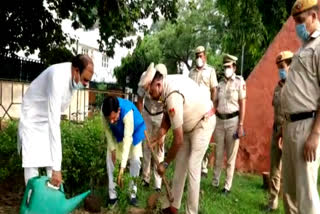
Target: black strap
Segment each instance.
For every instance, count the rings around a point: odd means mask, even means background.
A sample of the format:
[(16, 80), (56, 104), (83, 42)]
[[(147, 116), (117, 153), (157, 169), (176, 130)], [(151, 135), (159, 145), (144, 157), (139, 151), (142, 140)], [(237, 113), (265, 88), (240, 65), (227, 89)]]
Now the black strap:
[(225, 120), (230, 119), (239, 115), (239, 111), (234, 112), (229, 114), (221, 114), (218, 112), (216, 112), (217, 117), (222, 120)]
[(291, 122), (295, 122), (297, 121), (306, 119), (311, 118), (315, 118), (316, 116), (316, 111), (312, 111), (310, 112), (303, 112), (295, 114), (293, 114), (285, 115), (286, 120), (287, 120)]
[(155, 113), (151, 113), (145, 105), (144, 106), (145, 111), (146, 110), (148, 114), (152, 116), (156, 116), (159, 115), (163, 113), (163, 111), (157, 112)]
[(171, 95), (174, 93), (176, 93), (180, 94), (183, 98), (183, 105), (185, 102), (185, 98), (183, 94), (177, 90), (173, 90), (175, 91), (172, 91), (165, 97), (164, 102), (165, 104), (166, 99)]

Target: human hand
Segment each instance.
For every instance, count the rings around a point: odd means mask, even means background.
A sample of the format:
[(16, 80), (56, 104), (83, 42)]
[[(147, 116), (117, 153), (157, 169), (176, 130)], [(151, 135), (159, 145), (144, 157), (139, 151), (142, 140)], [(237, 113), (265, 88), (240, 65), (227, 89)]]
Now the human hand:
[(56, 171), (52, 170), (52, 175), (50, 181), (50, 182), (53, 186), (60, 187), (60, 186), (62, 182), (62, 175), (61, 171)]
[(304, 150), (304, 160), (307, 162), (311, 162), (316, 160), (316, 152), (319, 142), (320, 138), (320, 134), (319, 133), (311, 132), (311, 133), (308, 138), (306, 142), (305, 141)]
[(164, 173), (165, 174), (167, 166), (164, 165), (165, 162), (161, 162), (161, 164), (160, 162), (157, 168), (157, 171), (160, 176), (163, 177)]
[(153, 150), (155, 148), (158, 147), (158, 151), (163, 152), (163, 147), (164, 141), (163, 143), (162, 137), (160, 138), (156, 138), (152, 139), (151, 144), (152, 145), (150, 145)]
[(123, 180), (122, 176), (123, 178), (124, 168), (120, 168), (120, 169), (117, 179), (117, 183), (120, 188), (123, 188)]
[(281, 136), (278, 140), (278, 147), (281, 151), (283, 147), (283, 140)]
[(238, 137), (240, 138), (244, 136), (244, 130), (243, 125), (239, 125), (237, 129)]

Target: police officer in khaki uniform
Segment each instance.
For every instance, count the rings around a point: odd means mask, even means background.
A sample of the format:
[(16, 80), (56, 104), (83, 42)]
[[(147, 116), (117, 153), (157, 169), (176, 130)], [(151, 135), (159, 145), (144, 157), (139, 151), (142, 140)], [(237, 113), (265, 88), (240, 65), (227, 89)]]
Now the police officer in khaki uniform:
[(245, 113), (246, 86), (243, 77), (235, 75), (237, 57), (228, 54), (224, 56), (223, 63), (225, 73), (224, 78), (220, 83), (219, 81), (217, 96), (215, 102), (215, 106), (217, 106), (217, 125), (214, 134), (214, 138), (216, 142), (214, 175), (212, 183), (214, 187), (218, 187), (224, 158), (224, 151), (226, 151), (227, 159), (226, 178), (224, 187), (222, 191), (225, 195), (229, 193), (232, 185), (233, 176), (235, 167), (235, 163), (239, 146), (239, 138), (244, 135), (243, 125)]
[(293, 53), (289, 51), (282, 51), (276, 58), (276, 62), (278, 69), (277, 71), (279, 75), (280, 79), (274, 91), (272, 105), (274, 109), (274, 121), (272, 137), (270, 153), (271, 160), (270, 161), (270, 178), (269, 201), (267, 211), (272, 211), (278, 209), (278, 199), (281, 183), (281, 169), (282, 163), (281, 159), (282, 153), (282, 127), (284, 120), (284, 116), (282, 110), (280, 101), (280, 97), (281, 91), (285, 83), (292, 57), (293, 57)]
[[(204, 87), (213, 102), (216, 95), (216, 88), (218, 85), (215, 69), (206, 63), (207, 59), (206, 57), (205, 48), (202, 46), (198, 46), (195, 51), (196, 59), (196, 66), (190, 71), (189, 76), (192, 79), (201, 87)], [(208, 168), (207, 167), (208, 163), (208, 159), (207, 155), (206, 155), (202, 163), (202, 169), (201, 171), (202, 175), (206, 177), (208, 172)]]
[(215, 126), (215, 116), (212, 102), (205, 93), (203, 88), (199, 87), (194, 81), (187, 77), (180, 75), (172, 75), (164, 76), (159, 72), (154, 69), (148, 69), (142, 84), (149, 93), (152, 98), (156, 100), (160, 100), (164, 105), (164, 115), (158, 135), (155, 141), (163, 136), (171, 126), (174, 137), (173, 143), (164, 161), (159, 165), (158, 170), (159, 174), (163, 175), (169, 164), (175, 159), (175, 168), (172, 186), (172, 193), (174, 200), (171, 206), (167, 199), (162, 203), (163, 208), (163, 213), (176, 213), (180, 207), (186, 178), (188, 175), (188, 196), (186, 210), (187, 214), (194, 214), (198, 213), (199, 194), (200, 189), (201, 171), (201, 163), (207, 149), (211, 135)]
[[(138, 91), (138, 101), (137, 106), (143, 117), (146, 124), (148, 136), (151, 138), (154, 138), (158, 131), (160, 127), (163, 115), (163, 107), (162, 103), (151, 99), (149, 95), (145, 91), (142, 85), (141, 79), (142, 81), (146, 72), (144, 72), (141, 77), (138, 86), (139, 86)], [(143, 186), (148, 187), (150, 182), (151, 160), (151, 152), (149, 148), (147, 143), (143, 143)], [(161, 163), (164, 159), (164, 148), (163, 143), (165, 138), (165, 134), (161, 139), (162, 147), (160, 148), (156, 147), (155, 152), (157, 160)], [(156, 170), (156, 166), (154, 166), (154, 186), (156, 191), (160, 192), (161, 188), (161, 184), (162, 180)], [(167, 70), (165, 64), (159, 64), (155, 66), (155, 70), (159, 72), (164, 76), (168, 75), (167, 74)]]
[(298, 51), (293, 56), (289, 74), (281, 93), (281, 104), (285, 117), (283, 137), (283, 170), (282, 168), (284, 203), (286, 213), (315, 214), (320, 212), (320, 202), (317, 187), (318, 170), (320, 158), (319, 154), (320, 128), (320, 116), (319, 112), (320, 102), (320, 29), (320, 24), (318, 16), (318, 0), (297, 0), (293, 6), (292, 13), (295, 23), (297, 36), (301, 39), (302, 45)]

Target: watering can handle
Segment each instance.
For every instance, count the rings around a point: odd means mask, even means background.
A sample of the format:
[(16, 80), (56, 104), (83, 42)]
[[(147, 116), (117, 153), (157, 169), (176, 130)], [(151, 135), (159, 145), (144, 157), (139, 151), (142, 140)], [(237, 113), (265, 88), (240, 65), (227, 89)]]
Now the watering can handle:
[(48, 179), (47, 184), (48, 187), (56, 190), (61, 190), (59, 191), (64, 192), (63, 184), (60, 185), (60, 187), (55, 186), (51, 184), (49, 180)]

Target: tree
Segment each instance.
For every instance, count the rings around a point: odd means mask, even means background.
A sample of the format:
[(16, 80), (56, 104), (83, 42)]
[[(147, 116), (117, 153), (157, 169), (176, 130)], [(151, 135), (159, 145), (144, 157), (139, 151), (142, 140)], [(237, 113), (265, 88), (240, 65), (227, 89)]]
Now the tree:
[(11, 0), (4, 2), (0, 8), (0, 21), (2, 28), (2, 35), (0, 41), (0, 54), (5, 55), (15, 55), (13, 54), (23, 49), (27, 54), (34, 53), (35, 50), (39, 49), (41, 54), (51, 49), (51, 47), (63, 46), (67, 43), (66, 36), (62, 31), (60, 26), (61, 22), (61, 19), (52, 17), (54, 16), (43, 6), (43, 0), (36, 0), (32, 1), (22, 0)]
[(192, 65), (190, 60), (194, 58), (194, 49), (200, 45), (206, 46), (207, 49), (212, 49), (211, 53), (214, 53), (221, 48), (221, 38), (223, 34), (223, 17), (218, 12), (214, 5), (214, 1), (210, 0), (199, 0), (195, 1), (192, 1), (187, 4), (181, 2), (179, 10), (179, 16), (175, 23), (169, 21), (163, 22), (163, 26), (158, 27), (158, 35), (165, 59), (166, 64), (170, 70), (176, 71), (178, 63), (184, 63), (190, 71)]
[(243, 74), (245, 78), (248, 76), (258, 62), (273, 39), (277, 34), (289, 16), (293, 4), (295, 0), (272, 0), (268, 1), (260, 0), (217, 0), (216, 3), (218, 10), (224, 15), (226, 24), (226, 32), (223, 37), (222, 47), (222, 51), (241, 57), (243, 50), (244, 54), (244, 70)]
[(53, 64), (58, 63), (64, 62), (71, 61), (73, 57), (73, 53), (68, 49), (65, 47), (56, 47), (58, 48), (53, 48), (49, 51), (47, 51), (40, 53), (40, 58), (42, 58), (45, 65), (48, 66)]
[[(221, 39), (223, 32), (223, 18), (214, 7), (212, 0), (197, 0), (199, 1), (187, 3), (180, 1), (179, 8), (179, 17), (173, 22), (171, 21), (161, 20), (153, 25), (148, 36), (145, 36), (143, 40), (138, 42), (137, 46), (133, 53), (124, 58), (120, 67), (115, 68), (115, 75), (118, 81), (123, 87), (128, 86), (136, 90), (139, 79), (142, 73), (148, 66), (151, 62), (158, 63), (164, 63), (167, 67), (169, 73), (177, 73), (178, 65), (184, 63), (190, 70), (192, 66), (191, 61), (194, 57), (194, 49), (199, 45), (203, 45), (207, 47), (208, 61), (213, 62), (220, 66), (222, 62), (222, 57), (217, 55), (221, 46)], [(126, 84), (127, 77), (131, 82)]]
[(147, 68), (151, 62), (157, 63), (162, 62), (163, 56), (160, 47), (160, 42), (157, 37), (151, 35), (149, 36), (145, 36), (143, 40), (139, 38), (135, 49), (132, 54), (130, 54), (121, 60), (121, 66), (114, 68), (114, 75), (116, 76), (118, 84), (120, 84), (123, 88), (127, 86), (131, 88), (135, 91), (137, 90), (137, 84), (139, 81), (141, 75)]
[(100, 49), (104, 51), (111, 57), (114, 53), (114, 49), (116, 42), (123, 46), (130, 47), (133, 45), (133, 41), (125, 38), (130, 35), (134, 34), (139, 30), (145, 30), (146, 26), (139, 21), (150, 16), (155, 21), (159, 20), (160, 13), (167, 19), (175, 19), (177, 14), (176, 0), (138, 0), (134, 1), (128, 0), (62, 0), (36, 0), (32, 1), (22, 0), (13, 0), (1, 5), (0, 12), (0, 22), (4, 31), (0, 43), (0, 54), (11, 55), (20, 50), (26, 51), (33, 54), (35, 50), (39, 49), (41, 53), (48, 51), (52, 48), (63, 47), (69, 42), (68, 35), (64, 34), (61, 29), (61, 23), (62, 19), (70, 18), (73, 22), (73, 27), (76, 29), (80, 27), (87, 29), (94, 27), (98, 27), (100, 31)]
[(258, 0), (257, 5), (261, 14), (262, 18), (262, 21), (264, 25), (265, 26), (269, 36), (268, 35), (267, 41), (270, 42), (274, 38), (281, 28), (282, 26), (287, 20), (291, 13), (291, 10), (295, 0), (272, 0), (266, 1), (262, 0)]

